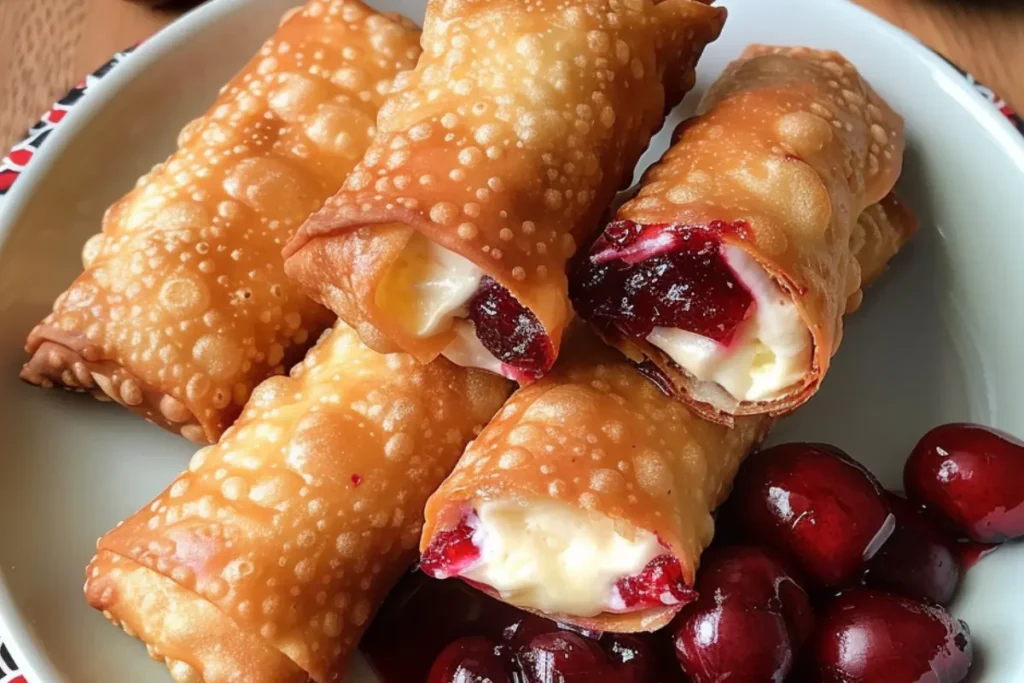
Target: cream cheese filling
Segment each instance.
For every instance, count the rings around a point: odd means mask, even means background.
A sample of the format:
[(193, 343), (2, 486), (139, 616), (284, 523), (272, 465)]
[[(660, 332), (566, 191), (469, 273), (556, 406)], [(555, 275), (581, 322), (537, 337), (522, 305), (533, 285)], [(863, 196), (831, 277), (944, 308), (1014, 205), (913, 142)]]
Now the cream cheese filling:
[(724, 246), (723, 257), (738, 279), (750, 291), (755, 303), (754, 312), (739, 328), (728, 346), (694, 333), (674, 328), (655, 327), (647, 337), (647, 341), (664, 352), (675, 362), (701, 381), (716, 383), (738, 401), (758, 401), (776, 398), (803, 379), (811, 365), (812, 340), (810, 332), (791, 299), (765, 270), (741, 248)]
[(654, 534), (646, 530), (634, 529), (631, 538), (621, 534), (621, 527), (609, 517), (557, 502), (533, 501), (527, 505), (512, 501), (488, 501), (480, 504), (468, 522), (473, 530), (472, 541), (481, 553), (479, 559), (460, 573), (462, 577), (484, 584), (498, 591), (503, 599), (513, 604), (546, 612), (585, 617), (623, 609), (616, 585), (620, 579), (641, 573), (650, 561), (666, 552)]
[(503, 369), (503, 362), (485, 348), (476, 333), (474, 324), (470, 320), (458, 319), (454, 321), (453, 328), (455, 335), (441, 354), (460, 367), (480, 368), (501, 375), (507, 374)]
[(412, 336), (424, 339), (453, 329), (455, 335), (441, 354), (459, 366), (480, 368), (502, 375), (502, 362), (486, 349), (477, 337), (473, 323), (466, 319), (466, 306), (478, 289), (484, 274), (483, 270), (467, 259), (415, 232), (403, 250), (379, 283), (375, 296), (376, 305), (400, 324)]
[(414, 233), (403, 250), (379, 283), (375, 296), (376, 305), (400, 323), (409, 334), (418, 337), (430, 337), (450, 329), (456, 318), (465, 317), (465, 307), (476, 291), (484, 274), (480, 268), (464, 257), (433, 242), (418, 232)]

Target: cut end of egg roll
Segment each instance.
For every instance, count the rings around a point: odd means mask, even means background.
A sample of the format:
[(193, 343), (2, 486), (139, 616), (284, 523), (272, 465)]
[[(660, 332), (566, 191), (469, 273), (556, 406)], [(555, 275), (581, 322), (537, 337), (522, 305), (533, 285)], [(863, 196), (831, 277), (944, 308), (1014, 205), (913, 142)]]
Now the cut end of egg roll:
[(307, 683), (309, 675), (257, 633), (241, 629), (237, 623), (210, 602), (159, 573), (110, 551), (101, 550), (88, 567), (85, 591), (87, 602), (127, 634), (145, 641), (150, 656), (166, 665), (175, 683)]
[(298, 360), (335, 318), (286, 277), (279, 251), (298, 226), (336, 190), (368, 146), (374, 131), (376, 114), (396, 73), (416, 64), (419, 32), (408, 20), (385, 16), (356, 0), (313, 1), (288, 13), (273, 36), (220, 94), (209, 111), (182, 129), (176, 152), (148, 173), (104, 214), (102, 230), (83, 247), (83, 272), (55, 301), (53, 311), (30, 332), (25, 349), (31, 356), (20, 374), (25, 381), (45, 387), (56, 386), (109, 398), (163, 427), (199, 442), (214, 442), (237, 417), (254, 387), (267, 376), (280, 374)]
[(216, 444), (199, 450), (183, 473), (159, 496), (99, 540), (97, 556), (88, 570), (86, 593), (88, 602), (149, 646), (179, 680), (212, 683), (235, 681), (277, 683), (310, 679), (322, 683), (343, 680), (352, 651), (391, 586), (415, 559), (425, 501), (450, 471), (463, 450), (506, 399), (511, 384), (492, 374), (458, 367), (442, 359), (424, 366), (406, 354), (379, 355), (363, 345), (351, 329), (339, 323), (287, 377), (272, 377), (257, 387), (242, 416)]
[(547, 377), (518, 391), (467, 450), (455, 470), (426, 504), (426, 524), (421, 542), (421, 569), (436, 578), (460, 578), (515, 606), (587, 629), (603, 631), (647, 631), (659, 628), (695, 596), (692, 587), (701, 552), (712, 539), (712, 511), (725, 499), (742, 458), (760, 442), (771, 423), (766, 417), (740, 418), (733, 429), (704, 421), (662, 393), (621, 357), (586, 335), (573, 335), (565, 357)]
[(434, 0), (428, 3), (423, 42), (426, 50), (416, 69), (396, 79), (396, 90), (382, 110), (375, 142), (339, 192), (304, 224), (285, 249), (286, 271), (314, 297), (359, 331), (366, 343), (379, 350), (401, 349), (426, 362), (442, 354), (460, 365), (483, 368), (525, 383), (537, 379), (553, 366), (572, 310), (567, 297), (566, 264), (578, 246), (588, 241), (613, 195), (624, 183), (666, 111), (692, 86), (695, 61), (721, 30), (726, 11), (692, 0), (608, 4), (602, 0), (542, 0), (527, 6), (508, 1), (452, 3)]
[[(596, 325), (604, 338), (619, 349), (667, 394), (685, 402), (702, 417), (730, 426), (737, 416), (764, 414), (777, 416), (789, 413), (815, 394), (825, 373), (816, 372), (815, 337), (797, 305), (787, 302), (800, 299), (782, 282), (760, 275), (760, 266), (748, 260), (740, 260), (744, 275), (761, 287), (747, 290), (755, 292), (755, 305), (761, 308), (747, 319), (740, 332), (751, 337), (765, 329), (777, 347), (766, 354), (768, 360), (759, 369), (757, 356), (741, 354), (721, 360), (715, 357), (719, 347), (700, 335), (657, 329), (643, 338), (631, 337), (618, 327)], [(855, 273), (861, 286), (847, 296), (843, 312), (846, 316), (859, 308), (863, 300), (863, 289), (883, 273), (890, 260), (917, 231), (918, 221), (907, 205), (891, 192), (882, 201), (867, 208), (861, 215), (852, 231), (850, 249), (855, 261)], [(695, 374), (695, 368), (712, 370), (739, 386), (750, 386), (735, 378), (735, 373), (762, 373), (762, 380), (788, 376), (789, 382), (781, 381), (784, 401), (775, 398), (741, 401), (716, 381)], [(733, 260), (724, 259), (712, 261), (730, 268), (736, 264), (736, 252), (732, 252)], [(840, 326), (833, 343), (837, 349), (843, 332)], [(680, 363), (683, 358), (695, 364), (688, 369)], [(754, 343), (765, 344), (763, 331)], [(665, 348), (683, 349), (671, 354)], [(771, 368), (770, 361), (780, 367), (771, 372)], [(788, 356), (778, 352), (778, 347), (789, 352)], [(751, 266), (759, 269), (752, 277)]]
[(668, 391), (704, 417), (727, 425), (742, 415), (785, 415), (809, 399), (817, 391), (842, 338), (842, 317), (860, 304), (863, 286), (879, 273), (917, 228), (915, 218), (890, 191), (902, 167), (903, 130), (902, 121), (838, 53), (806, 49), (753, 46), (728, 68), (703, 99), (700, 114), (680, 125), (671, 149), (643, 178), (638, 195), (624, 204), (571, 274), (571, 293), (576, 311)]

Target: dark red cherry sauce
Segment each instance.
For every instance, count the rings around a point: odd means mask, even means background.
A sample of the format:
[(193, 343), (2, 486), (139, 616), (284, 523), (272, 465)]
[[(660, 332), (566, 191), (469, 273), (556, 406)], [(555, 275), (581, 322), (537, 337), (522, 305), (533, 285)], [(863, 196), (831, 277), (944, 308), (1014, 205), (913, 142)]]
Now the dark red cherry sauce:
[(669, 327), (692, 332), (727, 345), (738, 327), (753, 311), (755, 301), (722, 257), (722, 233), (746, 231), (746, 223), (727, 224), (717, 220), (706, 228), (671, 224), (641, 225), (623, 219), (608, 225), (587, 256), (578, 262), (570, 279), (570, 293), (576, 312), (603, 331), (616, 331), (630, 338), (645, 339), (654, 327)]
[(480, 282), (480, 287), (468, 303), (468, 317), (474, 324), (477, 336), (484, 347), (503, 363), (503, 370), (505, 375), (519, 382), (528, 382), (543, 376), (553, 365), (555, 358), (553, 345), (543, 326), (534, 314), (514, 297), (510, 291), (486, 275)]
[(422, 555), (420, 563), (422, 571), (433, 578), (441, 579), (457, 576), (479, 558), (480, 552), (472, 539), (473, 529), (464, 517), (456, 527), (438, 532)]

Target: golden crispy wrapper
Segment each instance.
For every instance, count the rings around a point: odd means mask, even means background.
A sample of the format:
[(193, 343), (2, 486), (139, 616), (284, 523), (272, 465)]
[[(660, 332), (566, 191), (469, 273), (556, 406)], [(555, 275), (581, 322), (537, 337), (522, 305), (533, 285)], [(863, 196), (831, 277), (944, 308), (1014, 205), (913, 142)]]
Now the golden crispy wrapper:
[(366, 342), (381, 352), (401, 348), (425, 362), (437, 356), (452, 339), (452, 330), (419, 338), (378, 306), (375, 297), (379, 283), (415, 231), (465, 257), (506, 288), (540, 320), (556, 351), (571, 313), (564, 270), (568, 259), (591, 236), (614, 193), (624, 184), (666, 111), (693, 85), (696, 60), (721, 31), (726, 11), (695, 0), (543, 0), (527, 3), (509, 0), (430, 0), (423, 35), (424, 55), (416, 69), (396, 79), (396, 91), (382, 109), (376, 139), (342, 189), (305, 223), (285, 249), (286, 269), (310, 294), (356, 328)]
[(745, 249), (792, 296), (811, 332), (814, 347), (812, 365), (804, 380), (784, 395), (771, 400), (739, 402), (712, 382), (701, 382), (671, 362), (668, 356), (645, 340), (607, 338), (637, 362), (649, 359), (669, 378), (677, 395), (705, 418), (730, 424), (737, 415), (789, 413), (815, 394), (841, 341), (843, 315), (861, 303), (863, 285), (882, 271), (887, 262), (917, 229), (917, 221), (891, 191), (901, 169), (904, 144), (903, 122), (839, 53), (801, 48), (751, 46), (730, 66), (701, 101), (702, 114), (681, 124), (674, 145), (645, 175), (638, 195), (620, 208), (614, 218), (645, 225), (660, 224), (741, 226), (721, 231), (722, 242)]
[(878, 203), (870, 206), (861, 214), (853, 229), (850, 240), (850, 248), (859, 269), (861, 285), (846, 301), (846, 312), (849, 313), (859, 307), (863, 297), (863, 286), (871, 284), (884, 272), (889, 261), (916, 232), (919, 226), (918, 220), (907, 205), (896, 194), (891, 192)]
[[(698, 418), (680, 403), (664, 395), (624, 359), (586, 334), (574, 334), (564, 358), (547, 377), (518, 390), (466, 451), (455, 470), (428, 501), (421, 550), (426, 550), (436, 534), (457, 526), (466, 510), (488, 500), (553, 501), (594, 511), (656, 534), (679, 560), (688, 584), (692, 585), (701, 552), (711, 541), (714, 526), (711, 512), (725, 499), (742, 459), (761, 441), (772, 421), (764, 417), (740, 418), (733, 430)], [(650, 631), (665, 625), (682, 605), (615, 614), (611, 612), (584, 618), (567, 614), (547, 615), (557, 620), (600, 631)]]
[(266, 380), (255, 390), (241, 418), (218, 443), (198, 451), (186, 471), (160, 496), (98, 541), (98, 554), (87, 571), (86, 596), (91, 605), (146, 643), (153, 657), (165, 661), (177, 682), (244, 682), (340, 681), (349, 655), (390, 587), (415, 559), (425, 501), (450, 471), (466, 445), (499, 408), (511, 389), (507, 381), (482, 371), (462, 369), (443, 359), (424, 366), (405, 354), (380, 355), (365, 347), (352, 330), (340, 323), (290, 374)]
[(286, 16), (274, 35), (221, 93), (208, 112), (182, 129), (177, 152), (141, 179), (137, 186), (105, 213), (102, 232), (89, 240), (83, 252), (84, 273), (56, 300), (53, 311), (29, 334), (26, 349), (32, 356), (21, 373), (24, 380), (44, 386), (57, 385), (110, 398), (166, 428), (197, 441), (215, 441), (240, 412), (253, 388), (267, 376), (278, 374), (297, 361), (334, 318), (286, 278), (279, 250), (300, 224), (336, 190), (370, 143), (387, 86), (399, 71), (413, 67), (419, 53), (417, 29), (404, 19), (385, 17), (356, 0), (313, 1)]

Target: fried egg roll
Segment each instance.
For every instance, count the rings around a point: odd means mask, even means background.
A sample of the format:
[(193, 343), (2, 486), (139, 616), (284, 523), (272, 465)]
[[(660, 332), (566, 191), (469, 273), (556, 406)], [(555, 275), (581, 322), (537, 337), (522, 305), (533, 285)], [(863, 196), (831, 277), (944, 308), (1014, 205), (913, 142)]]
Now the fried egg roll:
[(771, 420), (761, 416), (738, 419), (734, 429), (700, 419), (680, 403), (664, 395), (621, 356), (599, 342), (574, 335), (564, 357), (546, 377), (517, 391), (464, 454), (454, 472), (427, 502), (421, 568), (435, 578), (458, 577), (513, 605), (588, 629), (603, 631), (642, 631), (658, 629), (695, 596), (692, 588), (700, 554), (713, 537), (712, 511), (725, 499), (743, 457), (763, 439)]
[(365, 347), (350, 328), (339, 323), (290, 374), (266, 380), (255, 390), (242, 416), (218, 443), (198, 451), (185, 471), (155, 500), (99, 540), (98, 553), (87, 571), (86, 596), (90, 604), (147, 645), (152, 656), (165, 662), (177, 682), (341, 681), (348, 657), (389, 588), (416, 558), (425, 501), (451, 470), (466, 445), (501, 406), (511, 389), (508, 382), (487, 372), (457, 367), (443, 359), (424, 366), (405, 354), (380, 355)]
[(876, 276), (917, 229), (916, 219), (891, 192), (901, 169), (904, 144), (903, 123), (839, 53), (799, 48), (751, 46), (725, 72), (705, 96), (698, 115), (680, 125), (672, 148), (644, 177), (638, 195), (623, 205), (572, 273), (570, 287), (575, 310), (636, 363), (647, 362), (666, 378), (670, 390), (703, 417), (729, 425), (740, 415), (789, 413), (816, 393), (842, 338), (843, 316), (861, 302), (863, 285)]
[(182, 129), (176, 152), (146, 175), (105, 213), (101, 232), (88, 241), (83, 252), (84, 272), (57, 298), (52, 312), (29, 334), (26, 349), (31, 356), (20, 374), (28, 382), (46, 387), (55, 385), (113, 400), (164, 427), (199, 442), (214, 442), (239, 414), (253, 388), (266, 377), (281, 373), (298, 359), (335, 318), (285, 277), (280, 249), (302, 222), (339, 188), (375, 135), (375, 117), (395, 74), (416, 64), (419, 31), (404, 18), (382, 15), (356, 0), (315, 0), (288, 14), (272, 37), (220, 94), (208, 112)]
[(307, 221), (285, 249), (286, 271), (314, 297), (356, 328), (366, 343), (379, 351), (404, 350), (426, 363), (441, 354), (461, 365), (484, 368), (525, 383), (543, 375), (554, 362), (570, 313), (565, 266), (579, 245), (588, 242), (615, 192), (628, 182), (634, 166), (670, 107), (694, 84), (694, 67), (705, 46), (720, 34), (726, 11), (695, 0), (537, 0), (430, 0), (423, 33), (424, 54), (416, 69), (397, 78), (395, 92), (380, 112), (378, 135), (344, 187)]

